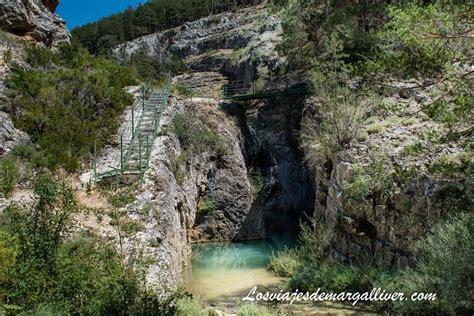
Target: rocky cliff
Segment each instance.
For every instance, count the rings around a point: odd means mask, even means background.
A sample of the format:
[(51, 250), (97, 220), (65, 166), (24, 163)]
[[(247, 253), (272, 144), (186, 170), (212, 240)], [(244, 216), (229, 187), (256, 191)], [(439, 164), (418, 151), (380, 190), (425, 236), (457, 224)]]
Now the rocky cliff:
[[(181, 270), (186, 262), (190, 243), (196, 242), (242, 240), (269, 237), (275, 238), (296, 237), (299, 227), (299, 221), (312, 211), (314, 196), (309, 173), (299, 148), (298, 139), (303, 103), (297, 99), (278, 99), (238, 104), (221, 100), (221, 87), (229, 80), (271, 80), (272, 74), (277, 73), (285, 61), (276, 54), (275, 45), (279, 42), (281, 19), (270, 14), (264, 6), (255, 6), (232, 13), (225, 13), (189, 23), (178, 28), (147, 36), (117, 47), (114, 52), (119, 59), (144, 49), (152, 56), (165, 59), (178, 58), (184, 61), (190, 71), (173, 79), (174, 87), (184, 87), (192, 97), (173, 97), (162, 127), (165, 132), (156, 142), (150, 169), (136, 201), (129, 208), (129, 214), (147, 225), (137, 236), (141, 244), (154, 244), (148, 249), (157, 262), (149, 269), (149, 280), (152, 285), (164, 284), (168, 287), (175, 287), (181, 280)], [(178, 172), (184, 172), (185, 176), (176, 173), (175, 158), (180, 156), (186, 149), (171, 127), (172, 120), (181, 113), (188, 115), (194, 113), (222, 138), (225, 154), (221, 155), (208, 151), (189, 157)]]
[[(436, 91), (419, 89), (415, 92), (406, 89), (411, 84), (398, 82), (391, 83), (393, 92), (380, 100), (381, 107), (391, 108), (388, 112), (374, 112), (363, 124), (362, 131), (352, 146), (327, 161), (322, 160), (318, 163), (313, 175), (316, 191), (314, 216), (333, 237), (331, 252), (334, 257), (347, 262), (386, 267), (405, 267), (414, 265), (418, 254), (418, 245), (430, 231), (434, 224), (459, 211), (469, 211), (472, 207), (472, 195), (469, 182), (458, 173), (474, 163), (461, 144), (454, 141), (447, 142), (439, 141), (440, 135), (447, 135), (450, 131), (442, 124), (436, 123), (420, 110), (424, 101), (434, 100), (438, 97)], [(382, 191), (368, 193), (375, 184)]]
[(0, 156), (7, 153), (17, 145), (29, 142), (29, 136), (23, 132), (15, 128), (11, 119), (7, 113), (9, 109), (9, 101), (5, 94), (6, 89), (5, 84), (6, 79), (10, 73), (10, 67), (13, 65), (19, 65), (23, 67), (28, 67), (25, 62), (26, 58), (25, 47), (23, 40), (33, 40), (41, 43), (49, 47), (55, 47), (61, 44), (70, 42), (70, 35), (63, 20), (59, 16), (54, 13), (59, 1), (57, 0), (32, 0), (12, 1), (8, 0), (0, 2), (0, 29), (8, 33), (0, 33)]
[(0, 3), (0, 29), (5, 31), (22, 37), (29, 38), (42, 43), (49, 47), (55, 47), (62, 43), (70, 43), (70, 35), (63, 20), (57, 15), (54, 12), (59, 1), (47, 0), (31, 0), (11, 1), (7, 0)]
[(233, 12), (224, 13), (184, 24), (180, 27), (142, 37), (135, 40), (118, 46), (113, 50), (118, 59), (124, 58), (140, 50), (144, 50), (149, 54), (158, 58), (163, 62), (174, 57), (183, 61), (191, 71), (204, 72), (212, 71), (221, 73), (231, 80), (241, 80), (250, 81), (259, 78), (269, 78), (273, 74), (279, 72), (285, 61), (279, 57), (275, 47), (280, 40), (281, 30), (281, 17), (270, 14), (264, 5), (260, 5)]
[[(259, 81), (264, 85), (280, 72), (286, 61), (275, 52), (281, 33), (281, 19), (269, 13), (264, 6), (258, 6), (231, 13), (225, 13), (185, 24), (181, 27), (143, 37), (117, 47), (114, 51), (117, 58), (125, 58), (141, 50), (163, 61), (178, 57), (191, 71), (174, 79), (175, 84), (187, 87), (194, 96), (212, 97), (216, 99), (214, 109), (224, 115), (219, 128), (226, 129), (231, 125), (226, 142), (239, 142), (232, 150), (234, 157), (230, 159), (240, 168), (228, 169), (228, 164), (204, 157), (196, 158), (200, 163), (191, 163), (187, 171), (193, 185), (187, 189), (191, 194), (164, 213), (175, 214), (173, 234), (181, 234), (178, 242), (174, 237), (175, 252), (181, 253), (178, 261), (183, 262), (187, 242), (241, 239), (277, 235), (290, 231), (295, 235), (301, 217), (311, 213), (333, 237), (332, 255), (342, 261), (401, 267), (412, 265), (416, 259), (418, 242), (426, 236), (433, 224), (458, 208), (458, 204), (451, 205), (446, 197), (457, 195), (457, 199), (468, 201), (464, 197), (466, 185), (453, 178), (433, 174), (428, 167), (437, 159), (459, 160), (463, 154), (456, 144), (445, 146), (429, 140), (433, 133), (442, 134), (442, 126), (431, 121), (419, 109), (421, 102), (436, 97), (424, 91), (408, 96), (405, 82), (393, 85), (393, 93), (381, 101), (387, 108), (404, 110), (375, 112), (366, 122), (355, 144), (333, 159), (319, 162), (319, 166), (310, 173), (304, 161), (304, 153), (300, 152), (300, 125), (304, 111), (303, 100), (286, 98), (234, 104), (219, 101), (221, 85), (230, 80)], [(371, 156), (375, 150), (383, 157), (383, 167), (390, 185), (389, 197), (371, 197), (366, 201), (357, 202), (347, 189), (359, 168), (371, 168), (376, 159)], [(210, 194), (221, 208), (215, 215), (199, 216), (196, 210), (202, 191)], [(249, 183), (256, 174), (261, 178), (259, 194), (249, 198)], [(161, 181), (168, 190), (175, 191), (179, 185), (167, 185), (168, 181)], [(215, 182), (219, 175), (229, 177), (225, 182)], [(237, 188), (237, 192), (226, 190), (231, 186)], [(175, 143), (168, 143), (169, 148), (175, 148)], [(207, 181), (198, 180), (207, 174)]]

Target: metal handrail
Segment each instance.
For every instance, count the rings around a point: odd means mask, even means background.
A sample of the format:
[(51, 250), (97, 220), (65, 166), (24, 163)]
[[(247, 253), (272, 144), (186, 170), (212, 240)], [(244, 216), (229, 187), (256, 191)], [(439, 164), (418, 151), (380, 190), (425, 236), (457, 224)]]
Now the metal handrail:
[[(156, 137), (162, 112), (165, 110), (167, 104), (170, 91), (171, 81), (171, 74), (168, 73), (167, 78), (160, 92), (160, 99), (156, 101), (151, 101), (151, 98), (156, 90), (151, 89), (149, 84), (143, 86), (142, 101), (142, 110), (138, 119), (137, 124), (135, 124), (135, 117), (134, 112), (136, 105), (132, 106), (132, 119), (125, 127), (120, 136), (120, 156), (117, 158), (115, 154), (112, 158), (116, 166), (112, 166), (113, 170), (97, 173), (96, 146), (94, 141), (93, 180), (96, 181), (114, 176), (118, 177), (127, 172), (137, 172), (143, 175), (149, 165), (152, 145)], [(146, 144), (146, 150), (144, 154), (145, 158), (145, 164), (142, 164), (142, 143), (143, 139), (140, 131), (143, 126), (144, 119), (150, 112), (151, 107), (154, 107), (153, 116), (153, 128), (150, 141), (150, 135), (146, 134), (147, 143)], [(134, 167), (129, 165), (132, 154), (136, 145), (137, 138), (138, 140), (138, 147), (139, 163), (138, 170)], [(126, 137), (130, 137), (129, 142), (124, 141)], [(124, 145), (127, 147), (124, 154)]]

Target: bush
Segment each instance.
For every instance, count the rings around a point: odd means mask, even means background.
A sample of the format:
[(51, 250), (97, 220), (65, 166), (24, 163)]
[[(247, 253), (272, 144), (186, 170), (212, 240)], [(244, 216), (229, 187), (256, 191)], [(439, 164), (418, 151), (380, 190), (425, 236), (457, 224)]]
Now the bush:
[(173, 94), (184, 97), (192, 97), (193, 95), (193, 90), (183, 85), (181, 85), (177, 84), (179, 85), (174, 85), (172, 88)]
[(442, 176), (460, 176), (472, 174), (474, 167), (474, 160), (469, 153), (465, 152), (461, 152), (456, 154), (444, 155), (435, 159), (428, 164), (428, 171), (435, 175)]
[(195, 316), (201, 315), (205, 315), (205, 314), (201, 305), (196, 300), (191, 297), (184, 297), (177, 300), (177, 308), (176, 316), (184, 316), (197, 315)]
[(455, 215), (446, 221), (438, 224), (434, 227), (433, 232), (422, 244), (421, 251), (421, 256), (418, 261), (416, 268), (408, 270), (391, 286), (403, 290), (407, 295), (415, 292), (436, 293), (437, 297), (436, 301), (410, 301), (396, 302), (391, 305), (391, 310), (398, 313), (415, 314), (472, 314), (474, 307), (472, 299), (474, 292), (473, 282), (474, 270), (472, 263), (474, 259), (474, 216), (472, 212)]
[(298, 256), (298, 251), (295, 249), (286, 249), (286, 250), (273, 254), (271, 261), (268, 267), (268, 269), (279, 276), (284, 277), (292, 277), (301, 266), (301, 262)]
[(324, 47), (324, 52), (320, 58), (312, 61), (314, 66), (310, 73), (311, 82), (314, 93), (309, 110), (314, 115), (305, 119), (302, 125), (302, 144), (305, 150), (306, 158), (310, 164), (315, 167), (333, 157), (341, 151), (349, 147), (359, 133), (362, 123), (363, 116), (366, 108), (358, 92), (351, 90), (347, 83), (348, 66), (343, 62), (346, 56), (343, 52), (342, 41), (334, 32)]
[(0, 233), (0, 300), (1, 312), (11, 313), (21, 311), (27, 314), (48, 315), (76, 314), (83, 315), (174, 315), (175, 311), (172, 301), (179, 297), (170, 294), (170, 300), (163, 305), (154, 294), (146, 289), (142, 282), (143, 276), (139, 274), (141, 262), (133, 258), (126, 265), (121, 254), (116, 251), (112, 245), (91, 236), (70, 235), (73, 215), (77, 210), (71, 190), (67, 185), (58, 183), (49, 176), (41, 175), (35, 180), (34, 191), (37, 201), (30, 207), (9, 206), (2, 214)]
[(379, 153), (374, 152), (369, 154), (371, 155), (371, 160), (370, 164), (366, 166), (358, 165), (353, 166), (352, 177), (350, 180), (346, 180), (344, 184), (345, 201), (349, 207), (358, 203), (366, 202), (370, 199), (387, 199), (392, 195), (394, 186), (394, 178), (390, 173), (389, 169), (387, 168), (388, 164)]
[(0, 160), (0, 192), (3, 196), (8, 197), (10, 196), (17, 182), (19, 177), (19, 173), (17, 161), (11, 157), (7, 157)]
[(384, 130), (385, 126), (382, 122), (376, 122), (371, 124), (366, 127), (366, 130), (368, 134), (374, 134), (382, 132)]
[(247, 303), (247, 304), (244, 303), (239, 305), (237, 312), (237, 316), (276, 316), (280, 314), (280, 313), (271, 310), (263, 306), (260, 306), (256, 304)]
[(265, 194), (265, 181), (262, 174), (259, 170), (250, 169), (248, 173), (248, 177), (250, 181), (252, 192), (252, 193), (256, 198), (263, 197)]
[(213, 199), (209, 197), (203, 197), (199, 200), (198, 207), (198, 211), (204, 214), (208, 214), (211, 213), (216, 210), (216, 205)]
[(221, 155), (225, 153), (225, 148), (222, 139), (217, 132), (213, 130), (204, 122), (203, 118), (197, 116), (195, 112), (177, 114), (174, 119), (173, 124), (170, 130), (173, 133), (177, 136), (184, 150), (180, 154), (172, 153), (169, 154), (168, 158), (170, 162), (170, 167), (179, 185), (183, 185), (186, 175), (184, 165), (189, 159), (195, 155), (199, 155), (209, 151), (212, 154)]
[(184, 166), (188, 159), (189, 159), (189, 155), (187, 151), (184, 152), (180, 154), (172, 153), (168, 154), (168, 159), (170, 163), (170, 168), (178, 184), (178, 185), (182, 185), (184, 182), (186, 177), (185, 166)]
[(454, 59), (462, 56), (463, 52), (458, 48), (466, 39), (459, 35), (465, 31), (462, 23), (466, 22), (463, 10), (470, 10), (462, 5), (446, 3), (440, 2), (423, 6), (411, 1), (404, 5), (396, 5), (388, 7), (388, 17), (387, 21), (377, 35), (379, 54), (376, 55), (378, 61), (386, 70), (404, 77), (422, 75), (432, 76), (446, 70)]
[(323, 225), (319, 224), (318, 225), (314, 219), (309, 224), (305, 223), (301, 225), (301, 230), (297, 247), (293, 249), (282, 251), (274, 254), (268, 268), (281, 276), (289, 276), (293, 275), (303, 267), (303, 265), (313, 262), (318, 262), (322, 260), (332, 241), (332, 236), (328, 230)]
[(123, 88), (127, 85), (135, 84), (134, 75), (130, 69), (116, 65), (104, 59), (92, 57), (82, 49), (71, 46), (62, 46), (56, 53), (42, 48), (32, 48), (28, 50), (28, 59), (33, 69), (14, 69), (8, 84), (15, 94), (14, 105), (21, 110), (15, 113), (14, 122), (16, 126), (30, 134), (33, 141), (40, 146), (40, 151), (43, 158), (41, 162), (47, 164), (52, 169), (63, 167), (69, 171), (76, 171), (80, 166), (81, 159), (90, 158), (95, 139), (99, 149), (107, 142), (118, 127), (119, 118), (126, 106), (132, 102), (132, 96), (124, 92)]

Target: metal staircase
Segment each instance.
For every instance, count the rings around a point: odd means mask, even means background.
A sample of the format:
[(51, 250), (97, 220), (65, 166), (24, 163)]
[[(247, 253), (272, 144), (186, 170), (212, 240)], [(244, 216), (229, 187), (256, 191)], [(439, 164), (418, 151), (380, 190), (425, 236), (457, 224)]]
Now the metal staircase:
[(123, 175), (137, 175), (142, 176), (148, 168), (150, 157), (154, 142), (159, 131), (162, 114), (166, 108), (170, 92), (171, 76), (168, 75), (166, 81), (161, 89), (153, 89), (146, 92), (147, 88), (143, 87), (144, 95), (142, 104), (138, 106), (132, 107), (131, 112), (127, 120), (127, 124), (120, 136), (120, 150), (118, 150), (107, 159), (101, 163), (107, 166), (98, 165), (96, 147), (94, 143), (94, 155), (92, 181), (99, 182), (106, 179), (113, 179), (118, 186)]

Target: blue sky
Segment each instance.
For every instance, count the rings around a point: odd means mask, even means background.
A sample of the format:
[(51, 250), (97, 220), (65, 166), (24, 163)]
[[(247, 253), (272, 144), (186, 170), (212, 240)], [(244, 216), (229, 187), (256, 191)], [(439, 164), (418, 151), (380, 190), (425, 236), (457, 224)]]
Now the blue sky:
[(146, 2), (146, 0), (61, 0), (56, 12), (65, 20), (66, 20), (68, 28), (71, 30), (75, 27), (99, 20), (101, 18), (122, 11), (130, 5), (134, 6), (134, 7), (140, 3)]

